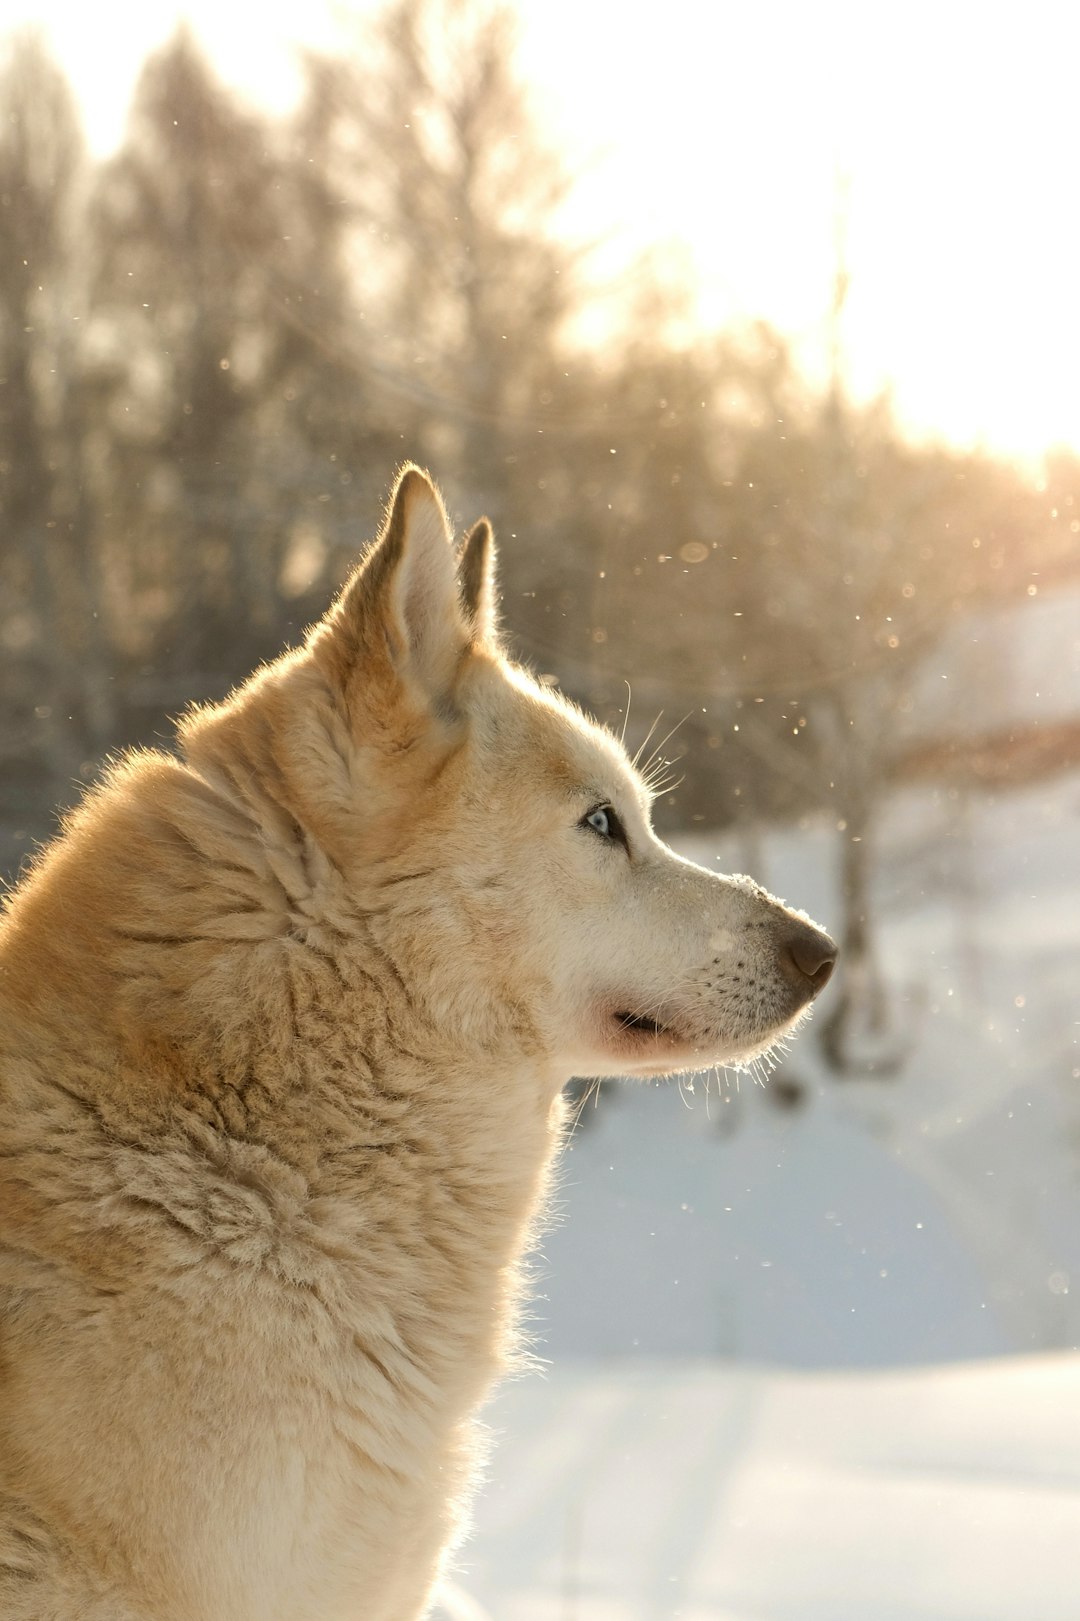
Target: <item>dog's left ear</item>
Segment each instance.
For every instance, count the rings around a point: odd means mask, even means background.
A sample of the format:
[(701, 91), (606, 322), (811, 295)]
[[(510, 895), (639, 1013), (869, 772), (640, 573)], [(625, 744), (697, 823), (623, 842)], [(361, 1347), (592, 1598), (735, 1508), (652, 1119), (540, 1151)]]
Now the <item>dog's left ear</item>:
[(460, 595), (451, 532), (441, 497), (426, 474), (411, 464), (402, 470), (394, 490), (383, 530), (323, 623), (327, 636), (316, 636), (321, 649), (333, 658), (343, 688), (362, 681), (372, 698), (405, 692), (423, 708), (439, 704), (452, 690), (463, 653), (473, 638)]
[(496, 551), (492, 528), (488, 518), (481, 518), (465, 537), (458, 558), (457, 571), (463, 604), (476, 640), (487, 641), (494, 639), (496, 631)]

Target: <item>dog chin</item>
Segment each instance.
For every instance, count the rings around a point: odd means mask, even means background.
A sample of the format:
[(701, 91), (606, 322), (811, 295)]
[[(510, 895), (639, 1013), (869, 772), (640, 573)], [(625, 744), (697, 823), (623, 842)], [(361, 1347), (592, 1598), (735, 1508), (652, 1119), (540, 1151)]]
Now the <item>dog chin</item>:
[[(786, 1043), (796, 1030), (810, 1015), (813, 1005), (808, 1003), (787, 1020), (759, 1034), (731, 1055), (710, 1060), (700, 1067), (708, 1068), (712, 1065), (737, 1071), (751, 1071), (763, 1061), (767, 1061), (779, 1049), (781, 1055), (786, 1049)], [(766, 1062), (766, 1070), (774, 1066)]]

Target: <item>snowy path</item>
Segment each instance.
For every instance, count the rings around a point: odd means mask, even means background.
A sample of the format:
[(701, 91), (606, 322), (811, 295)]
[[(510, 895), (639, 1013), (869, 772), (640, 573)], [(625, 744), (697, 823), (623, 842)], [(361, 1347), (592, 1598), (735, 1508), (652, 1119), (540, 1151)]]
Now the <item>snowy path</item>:
[(458, 1558), (458, 1582), (497, 1621), (930, 1621), (1075, 1621), (1080, 1614), (1080, 1357), (1045, 1357), (871, 1373), (789, 1373), (697, 1363), (576, 1364), (524, 1381), (505, 1392), (489, 1415), (500, 1436), (488, 1486), (477, 1507), (477, 1533)]

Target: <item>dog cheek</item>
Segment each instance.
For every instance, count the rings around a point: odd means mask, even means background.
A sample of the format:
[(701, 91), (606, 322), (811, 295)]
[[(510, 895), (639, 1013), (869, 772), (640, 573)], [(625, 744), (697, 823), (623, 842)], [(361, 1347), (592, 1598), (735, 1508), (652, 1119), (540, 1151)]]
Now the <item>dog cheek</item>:
[(517, 895), (504, 876), (497, 874), (479, 874), (475, 879), (467, 878), (458, 886), (458, 914), (464, 924), (461, 934), (461, 948), (481, 952), (486, 963), (500, 963), (519, 953), (523, 934), (522, 921), (529, 915), (523, 898)]

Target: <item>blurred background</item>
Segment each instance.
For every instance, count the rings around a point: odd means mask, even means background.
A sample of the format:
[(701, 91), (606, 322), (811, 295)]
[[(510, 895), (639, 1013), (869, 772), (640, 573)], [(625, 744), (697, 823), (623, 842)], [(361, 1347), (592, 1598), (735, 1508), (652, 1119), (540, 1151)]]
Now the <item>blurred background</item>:
[(501, 540), (503, 615), (513, 645), (535, 670), (672, 763), (657, 822), (676, 846), (718, 870), (747, 870), (841, 940), (841, 965), (811, 1024), (769, 1077), (713, 1074), (658, 1087), (575, 1086), (578, 1124), (562, 1169), (556, 1222), (533, 1263), (535, 1347), (553, 1366), (510, 1385), (490, 1413), (500, 1438), (447, 1604), (452, 1614), (510, 1621), (913, 1621), (1072, 1621), (1080, 1611), (1080, 1356), (1080, 526), (1080, 330), (1076, 310), (1074, 71), (1057, 7), (703, 5), (680, 0), (637, 14), (604, 0), (396, 0), (388, 6), (189, 4), (7, 0), (0, 54), (0, 867), (10, 881), (111, 750), (170, 741), (167, 717), (226, 690), (318, 616), (369, 536), (402, 458), (431, 467), (459, 524), (487, 511)]

